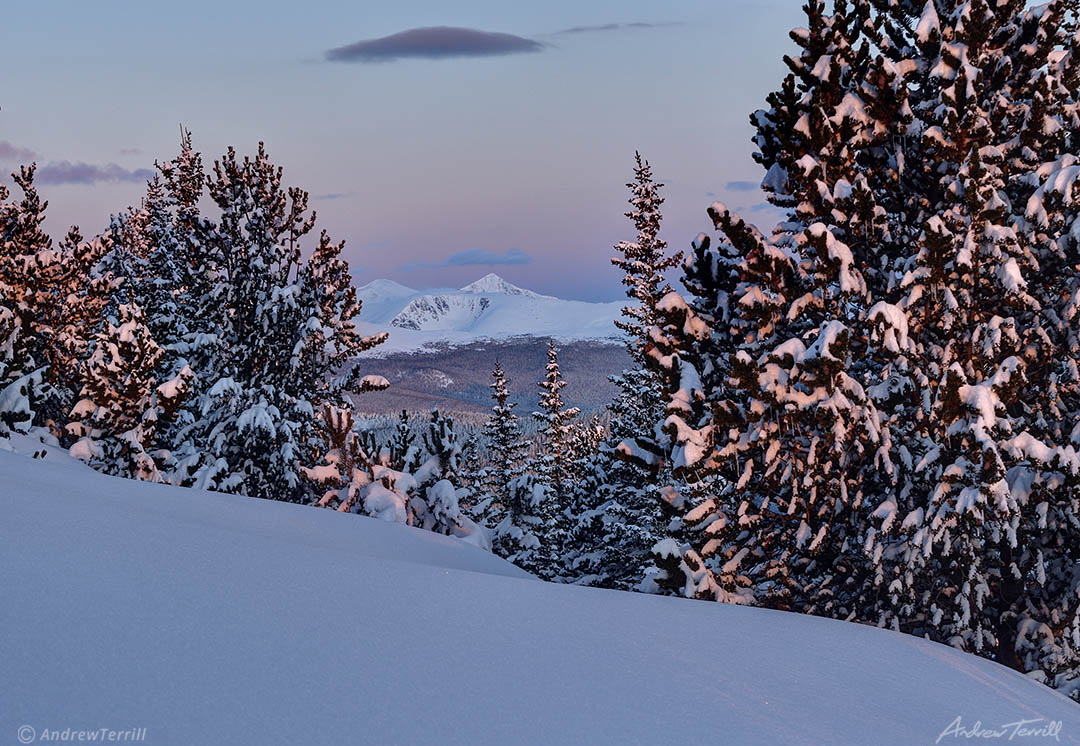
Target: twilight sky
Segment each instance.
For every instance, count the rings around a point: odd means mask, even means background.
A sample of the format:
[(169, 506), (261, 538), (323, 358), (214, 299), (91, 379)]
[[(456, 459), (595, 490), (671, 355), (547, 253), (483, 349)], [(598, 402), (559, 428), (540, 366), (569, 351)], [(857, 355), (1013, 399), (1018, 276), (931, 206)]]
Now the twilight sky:
[[(50, 203), (49, 229), (57, 239), (74, 222), (89, 236), (103, 229), (109, 215), (138, 202), (152, 162), (175, 155), (180, 122), (191, 130), (208, 166), (230, 143), (241, 153), (252, 153), (261, 138), (290, 183), (309, 190), (323, 227), (342, 239), (358, 285), (383, 276), (416, 287), (459, 286), (491, 271), (537, 291), (586, 300), (621, 298), (618, 273), (609, 264), (612, 243), (634, 235), (623, 214), (635, 148), (648, 158), (666, 189), (664, 237), (680, 249), (709, 224), (704, 209), (717, 198), (734, 207), (752, 208), (762, 202), (747, 118), (782, 77), (788, 29), (802, 23), (799, 0), (684, 0), (665, 7), (645, 0), (555, 0), (530, 4), (493, 0), (398, 0), (392, 3), (323, 0), (275, 5), (245, 0), (190, 0), (184, 3), (53, 0), (13, 3), (7, 8), (0, 47), (10, 73), (0, 94), (0, 169), (6, 175), (21, 161), (37, 157), (43, 193)], [(769, 212), (749, 209), (745, 216), (767, 223)]]

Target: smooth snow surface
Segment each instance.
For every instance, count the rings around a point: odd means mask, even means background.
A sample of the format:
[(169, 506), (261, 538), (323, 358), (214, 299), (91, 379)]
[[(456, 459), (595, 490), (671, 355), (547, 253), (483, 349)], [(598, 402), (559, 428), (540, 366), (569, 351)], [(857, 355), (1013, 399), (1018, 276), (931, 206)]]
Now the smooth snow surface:
[[(949, 648), (878, 629), (773, 611), (542, 583), (464, 542), (368, 518), (306, 507), (124, 481), (97, 474), (54, 451), (45, 461), (0, 451), (0, 744), (15, 743), (19, 726), (46, 729), (147, 728), (144, 744), (816, 744), (867, 746), (932, 744), (955, 719), (987, 726), (1038, 718), (1063, 721), (1059, 738), (1015, 738), (1014, 743), (1080, 743), (1080, 707), (1018, 674)], [(948, 735), (940, 743), (968, 742)]]
[(621, 314), (622, 302), (599, 303), (565, 300), (517, 287), (495, 274), (489, 274), (460, 289), (414, 290), (388, 280), (377, 280), (358, 289), (358, 296), (363, 303), (358, 326), (363, 335), (389, 331), (390, 340), (365, 354), (372, 356), (442, 344), (460, 345), (488, 339), (503, 339), (522, 336), (551, 337), (561, 340), (616, 340), (620, 333), (613, 323)]

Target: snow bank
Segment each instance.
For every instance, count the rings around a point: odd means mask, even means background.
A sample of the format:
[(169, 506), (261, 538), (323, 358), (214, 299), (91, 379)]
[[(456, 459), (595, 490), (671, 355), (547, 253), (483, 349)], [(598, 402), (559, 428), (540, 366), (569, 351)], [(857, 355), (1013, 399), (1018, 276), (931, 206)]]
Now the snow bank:
[(965, 727), (1039, 718), (1063, 721), (1058, 743), (1079, 743), (1080, 709), (1057, 694), (992, 663), (908, 636), (861, 626), (779, 612), (542, 583), (462, 541), (358, 516), (285, 504), (112, 479), (52, 452), (44, 461), (0, 451), (0, 743), (16, 743), (17, 728), (147, 728), (146, 744), (770, 744), (931, 744), (959, 717)]

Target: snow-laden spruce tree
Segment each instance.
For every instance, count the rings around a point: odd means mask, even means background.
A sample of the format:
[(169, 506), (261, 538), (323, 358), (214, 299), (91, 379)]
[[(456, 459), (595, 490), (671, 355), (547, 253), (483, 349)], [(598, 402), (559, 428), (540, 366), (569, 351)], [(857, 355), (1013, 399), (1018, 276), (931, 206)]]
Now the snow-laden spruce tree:
[(188, 311), (183, 307), (191, 301), (189, 290), (185, 282), (187, 273), (182, 265), (186, 258), (186, 248), (181, 240), (175, 218), (171, 211), (166, 187), (158, 175), (149, 181), (141, 210), (142, 216), (140, 225), (144, 247), (144, 264), (141, 276), (134, 278), (132, 292), (136, 294), (145, 314), (149, 331), (157, 339), (163, 340), (163, 366), (170, 367), (187, 364), (180, 352), (190, 332)]
[(29, 167), (12, 176), (25, 195), (21, 202), (10, 201), (10, 191), (0, 183), (0, 438), (14, 431), (24, 432), (30, 428), (37, 408), (46, 393), (42, 379), (45, 363), (36, 343), (39, 328), (33, 293), (33, 274), (50, 260), (51, 241), (39, 230), (43, 212), (33, 186), (34, 168)]
[(533, 501), (539, 522), (534, 531), (541, 543), (535, 552), (534, 567), (529, 569), (538, 572), (542, 577), (553, 578), (562, 575), (561, 561), (571, 522), (569, 513), (574, 485), (572, 478), (573, 460), (572, 444), (573, 422), (580, 410), (575, 407), (565, 407), (561, 391), (566, 385), (559, 366), (557, 348), (553, 339), (548, 345), (545, 377), (538, 385), (540, 389), (539, 410), (532, 412), (539, 429), (539, 449), (534, 462), (535, 478), (527, 483), (519, 481), (513, 488), (518, 495), (511, 500), (526, 505)]
[(634, 180), (628, 183), (630, 210), (624, 215), (631, 220), (637, 232), (636, 241), (619, 241), (614, 247), (618, 254), (610, 261), (623, 272), (622, 282), (631, 303), (623, 308), (615, 324), (623, 333), (632, 367), (612, 379), (620, 391), (613, 403), (611, 428), (613, 436), (620, 439), (631, 437), (650, 427), (663, 409), (662, 386), (655, 371), (645, 365), (646, 351), (649, 345), (648, 330), (657, 324), (661, 299), (671, 290), (664, 274), (680, 264), (682, 253), (668, 254), (667, 243), (660, 236), (664, 198), (659, 194), (664, 184), (655, 183), (650, 164), (635, 152)]
[[(790, 71), (780, 90), (768, 96), (771, 109), (753, 114), (759, 160), (767, 171), (763, 185), (775, 205), (789, 210), (789, 218), (767, 237), (717, 202), (709, 212), (722, 241), (700, 235), (683, 267), (689, 301), (673, 293), (660, 304), (665, 315), (652, 330), (651, 359), (667, 380), (670, 396), (659, 449), (674, 472), (692, 484), (693, 506), (683, 519), (688, 530), (700, 532), (690, 547), (663, 547), (657, 562), (666, 568), (663, 582), (693, 595), (743, 601), (751, 590), (758, 602), (847, 616), (866, 574), (860, 558), (862, 531), (869, 519), (863, 485), (870, 474), (889, 473), (888, 436), (855, 368), (865, 368), (858, 325), (872, 300), (860, 260), (872, 253), (888, 227), (868, 172), (887, 148), (888, 127), (874, 116), (904, 110), (886, 91), (895, 85), (893, 71), (870, 59), (862, 35), (869, 3), (838, 3), (830, 16), (820, 1), (807, 3), (808, 27), (792, 33), (801, 54), (784, 59)], [(856, 85), (863, 73), (879, 82), (878, 105), (869, 110)]]
[(572, 457), (571, 447), (572, 423), (580, 411), (577, 407), (565, 407), (561, 392), (566, 385), (559, 366), (557, 348), (554, 341), (549, 341), (544, 379), (538, 383), (540, 390), (539, 409), (532, 414), (538, 425), (540, 438), (540, 452), (535, 465), (539, 479), (552, 490), (557, 500), (563, 500), (569, 487)]
[(1079, 538), (1074, 484), (1080, 468), (1071, 440), (1053, 422), (1061, 418), (1060, 382), (1068, 386), (1071, 352), (1061, 323), (1064, 297), (1077, 278), (1077, 260), (1060, 250), (1041, 196), (1062, 186), (1055, 165), (1075, 138), (1076, 87), (1066, 83), (1075, 68), (1075, 3), (1056, 2), (1028, 10), (1023, 2), (972, 2), (925, 4), (909, 37), (912, 107), (920, 127), (906, 160), (923, 202), (913, 256), (900, 282), (910, 335), (916, 340), (916, 353), (907, 360), (920, 404), (910, 409), (903, 438), (913, 461), (909, 483), (881, 505), (883, 572), (889, 595), (888, 624), (922, 633), (1030, 672), (1080, 697), (1080, 608), (1075, 546)]
[[(35, 166), (22, 167), (12, 178), (23, 193), (21, 201), (9, 201), (8, 188), (0, 186), (0, 320), (3, 338), (0, 350), (0, 395), (7, 409), (5, 430), (17, 421), (22, 431), (34, 424), (45, 426), (40, 435), (64, 439), (63, 427), (78, 390), (78, 373), (91, 334), (100, 324), (102, 309), (98, 296), (90, 290), (93, 283), (92, 269), (108, 249), (107, 240), (100, 238), (85, 242), (74, 226), (56, 246), (42, 228), (47, 206), (34, 185)], [(19, 381), (8, 389), (7, 383)]]
[(70, 389), (50, 364), (53, 360), (52, 350), (59, 346), (60, 320), (64, 311), (59, 293), (64, 277), (63, 253), (54, 248), (52, 240), (42, 228), (48, 203), (41, 199), (34, 182), (36, 167), (32, 165), (21, 169), (11, 177), (22, 192), (22, 200), (9, 200), (10, 192), (0, 184), (0, 323), (3, 333), (0, 350), (0, 365), (3, 369), (0, 378), (0, 416), (5, 422), (0, 429), (25, 431), (33, 424), (47, 424), (61, 409)]
[(80, 382), (79, 375), (87, 355), (91, 336), (102, 328), (106, 304), (110, 294), (97, 273), (98, 264), (112, 249), (110, 236), (106, 235), (85, 240), (74, 226), (57, 246), (56, 261), (50, 266), (48, 299), (43, 310), (47, 325), (48, 342), (46, 352), (49, 374), (48, 378), (53, 394), (43, 411), (42, 423), (63, 440), (63, 427), (71, 407), (77, 401)]
[(160, 381), (158, 377), (163, 351), (153, 338), (141, 308), (133, 303), (119, 306), (117, 319), (107, 318), (104, 326), (89, 343), (91, 352), (80, 377), (83, 382), (79, 400), (71, 412), (72, 422), (67, 425), (68, 433), (79, 439), (71, 448), (71, 453), (106, 473), (148, 481), (166, 481), (172, 464), (168, 448), (162, 446), (158, 433), (176, 413), (187, 390), (190, 374), (189, 370), (170, 381)]
[(422, 449), (416, 444), (417, 436), (413, 430), (409, 415), (406, 410), (402, 410), (400, 414), (391, 439), (388, 445), (390, 464), (397, 470), (409, 472), (413, 472), (420, 466), (422, 458)]
[[(149, 182), (147, 196), (140, 207), (114, 217), (106, 233), (97, 241), (83, 247), (77, 236), (69, 236), (60, 257), (70, 284), (87, 266), (85, 287), (69, 292), (66, 304), (80, 312), (73, 330), (95, 328), (80, 344), (70, 344), (66, 354), (78, 355), (79, 367), (71, 379), (79, 383), (66, 431), (75, 441), (71, 453), (108, 473), (152, 481), (173, 481), (176, 434), (191, 418), (184, 409), (191, 397), (195, 375), (178, 352), (185, 332), (180, 310), (186, 300), (177, 263), (183, 259), (182, 247), (173, 238), (172, 222), (159, 179)], [(63, 364), (54, 351), (54, 366), (63, 370)], [(66, 336), (78, 339), (70, 330)]]
[(413, 474), (391, 465), (391, 446), (381, 447), (358, 430), (352, 411), (348, 408), (325, 405), (319, 415), (328, 448), (320, 464), (311, 467), (301, 466), (306, 478), (323, 492), (314, 496), (314, 504), (344, 512), (360, 513), (386, 520), (415, 526), (419, 506), (415, 503), (417, 483)]
[(469, 493), (462, 507), (470, 516), (478, 516), (478, 506), (484, 499), (483, 487), (484, 477), (483, 457), (481, 448), (480, 431), (471, 428), (461, 445), (461, 485), (468, 488)]
[(507, 515), (509, 508), (512, 482), (522, 476), (528, 445), (524, 438), (519, 420), (513, 410), (518, 404), (510, 400), (509, 380), (500, 362), (496, 361), (492, 374), (491, 397), (494, 403), (484, 429), (487, 440), (487, 462), (482, 475), (482, 496), (477, 506), (478, 517), (488, 525), (497, 526)]
[(498, 360), (493, 370), (492, 391), (492, 414), (484, 427), (488, 440), (488, 464), (485, 470), (483, 486), (485, 498), (478, 506), (478, 518), (492, 529), (493, 551), (526, 570), (545, 578), (560, 577), (560, 546), (555, 545), (563, 535), (554, 531), (551, 523), (555, 500), (555, 494), (549, 482), (533, 474), (526, 474), (529, 447), (514, 409), (518, 403), (510, 401), (509, 380)]
[[(807, 3), (808, 27), (791, 34), (803, 52), (787, 61), (792, 73), (753, 120), (769, 198), (789, 214), (768, 239), (716, 205), (711, 214), (725, 240), (716, 247), (699, 238), (685, 268), (688, 296), (665, 299), (668, 315), (653, 329), (655, 365), (667, 375), (669, 402), (658, 451), (685, 473), (721, 477), (751, 502), (709, 497), (687, 516), (716, 536), (692, 548), (709, 569), (732, 570), (739, 545), (748, 550), (738, 564), (759, 600), (777, 598), (795, 608), (893, 626), (992, 657), (1076, 694), (1078, 621), (1075, 419), (1075, 293), (1078, 264), (1070, 231), (1073, 175), (1068, 149), (1076, 141), (1076, 3), (1054, 2), (1028, 9), (1020, 0), (930, 0), (924, 3), (855, 2)], [(689, 592), (704, 579), (695, 561), (685, 572)]]
[(462, 512), (461, 503), (471, 497), (471, 490), (462, 483), (462, 446), (456, 434), (454, 420), (433, 408), (423, 442), (428, 457), (417, 470), (415, 475), (420, 492), (424, 495), (425, 510), (420, 523), (421, 527), (441, 533), (448, 534), (459, 531), (468, 523), (467, 533), (475, 533), (476, 526)]
[(315, 505), (340, 511), (357, 513), (457, 537), (488, 550), (492, 548), (490, 531), (478, 525), (462, 512), (460, 500), (468, 497), (470, 491), (455, 483), (455, 462), (460, 452), (460, 446), (454, 437), (452, 421), (434, 412), (424, 439), (433, 450), (415, 472), (402, 469), (404, 465), (413, 463), (411, 455), (405, 463), (393, 463), (395, 434), (390, 442), (381, 445), (359, 431), (351, 410), (326, 404), (318, 415), (329, 446), (318, 466), (300, 467), (306, 479), (318, 488), (313, 500)]
[(639, 587), (652, 563), (650, 551), (665, 535), (664, 496), (675, 492), (670, 473), (655, 474), (650, 468), (635, 461), (618, 458), (619, 450), (638, 451), (637, 435), (651, 432), (664, 407), (663, 380), (644, 360), (651, 342), (647, 331), (658, 322), (660, 302), (672, 290), (663, 275), (681, 262), (681, 253), (668, 254), (666, 242), (660, 237), (663, 199), (648, 162), (635, 153), (634, 179), (628, 185), (630, 210), (625, 214), (636, 228), (636, 240), (618, 242), (612, 264), (621, 270), (629, 301), (616, 325), (622, 331), (631, 366), (611, 379), (618, 391), (608, 408), (611, 422), (605, 429), (596, 420), (577, 429), (579, 443), (572, 510), (573, 521), (566, 559), (568, 576), (576, 582), (618, 588)]
[(255, 158), (239, 159), (231, 148), (208, 179), (207, 190), (221, 214), (213, 223), (201, 218), (196, 231), (200, 260), (211, 267), (202, 269), (210, 286), (204, 302), (217, 304), (218, 312), (201, 312), (218, 340), (203, 372), (217, 377), (200, 398), (198, 416), (190, 435), (196, 451), (186, 463), (193, 483), (202, 487), (289, 500), (306, 500), (299, 465), (314, 463), (319, 454), (319, 425), (314, 412), (326, 404), (341, 405), (345, 393), (381, 387), (385, 381), (359, 377), (356, 367), (345, 368), (345, 361), (386, 339), (384, 334), (361, 339), (353, 326), (360, 307), (338, 244), (323, 233), (307, 259), (301, 245), (315, 226), (315, 215), (307, 210), (308, 194), (297, 188), (286, 188), (281, 184), (282, 169), (271, 163), (262, 143)]
[[(866, 473), (888, 467), (887, 433), (882, 433), (876, 410), (860, 383), (848, 373), (853, 370), (852, 331), (866, 302), (865, 282), (852, 265), (851, 251), (820, 222), (798, 230), (794, 220), (768, 239), (717, 203), (709, 211), (727, 243), (714, 252), (703, 238), (688, 263), (689, 287), (707, 291), (693, 299), (701, 314), (672, 297), (668, 302), (670, 318), (659, 330), (655, 362), (668, 375), (673, 394), (662, 429), (670, 440), (672, 469), (694, 485), (695, 503), (684, 519), (688, 528), (701, 531), (692, 555), (685, 557), (685, 588), (697, 596), (743, 601), (748, 586), (758, 603), (848, 616), (847, 596), (865, 583), (860, 532), (869, 519), (861, 484)], [(682, 335), (691, 347), (698, 341), (705, 354), (696, 361), (665, 351), (666, 339)], [(720, 335), (741, 341), (733, 353), (713, 347), (717, 340), (704, 326), (703, 316), (723, 325)], [(707, 388), (696, 367), (703, 365), (716, 387)], [(729, 278), (718, 277), (717, 267), (738, 277), (729, 292)]]
[(550, 520), (554, 498), (550, 487), (533, 474), (524, 474), (510, 481), (507, 487), (507, 503), (500, 522), (494, 527), (492, 543), (494, 552), (518, 566), (544, 579), (555, 580), (562, 576), (561, 547), (556, 543), (561, 537), (552, 527)]

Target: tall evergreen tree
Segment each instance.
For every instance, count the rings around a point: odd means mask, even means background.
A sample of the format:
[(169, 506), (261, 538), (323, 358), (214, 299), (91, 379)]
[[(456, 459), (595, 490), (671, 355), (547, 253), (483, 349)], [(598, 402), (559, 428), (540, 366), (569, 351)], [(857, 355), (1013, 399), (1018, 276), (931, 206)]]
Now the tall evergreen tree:
[[(988, 655), (1075, 693), (1078, 622), (1074, 483), (1080, 468), (1064, 424), (1072, 403), (1071, 297), (1078, 267), (1067, 229), (1072, 183), (1064, 153), (1076, 129), (1076, 3), (1064, 0), (1033, 9), (1015, 0), (931, 0), (925, 3), (837, 2), (829, 16), (823, 2), (807, 2), (808, 28), (791, 34), (803, 53), (786, 61), (792, 73), (753, 120), (769, 198), (789, 213), (769, 239), (716, 205), (710, 213), (726, 241), (715, 247), (699, 238), (685, 269), (689, 301), (671, 298), (653, 334), (653, 363), (666, 377), (669, 401), (656, 450), (692, 480), (720, 477), (719, 495), (706, 495), (685, 519), (707, 530), (690, 552), (664, 547), (669, 569), (682, 562), (691, 594), (726, 584), (701, 577), (699, 558), (715, 572), (741, 568), (760, 602), (894, 626)], [(724, 481), (750, 500), (724, 498)], [(1054, 278), (1032, 282), (1047, 267)]]
[(53, 386), (48, 364), (49, 335), (45, 310), (52, 279), (56, 274), (57, 256), (50, 238), (42, 229), (47, 203), (41, 199), (34, 184), (35, 166), (31, 164), (11, 176), (24, 195), (20, 201), (9, 201), (10, 192), (0, 184), (0, 287), (2, 291), (0, 321), (3, 325), (3, 377), (0, 381), (5, 410), (0, 415), (5, 422), (3, 429), (25, 430), (60, 393)]
[(491, 525), (498, 525), (508, 512), (511, 498), (511, 484), (523, 474), (528, 447), (523, 435), (519, 421), (513, 410), (518, 404), (510, 400), (509, 381), (500, 363), (496, 361), (492, 375), (491, 396), (494, 403), (484, 431), (487, 438), (488, 463), (484, 471), (482, 486), (484, 498), (480, 505), (480, 516)]
[(545, 378), (538, 384), (541, 391), (539, 404), (540, 409), (532, 414), (540, 429), (541, 449), (536, 466), (539, 479), (550, 488), (558, 499), (563, 499), (569, 487), (572, 456), (570, 446), (570, 440), (572, 432), (571, 424), (580, 411), (577, 407), (564, 407), (561, 391), (567, 385), (561, 374), (558, 359), (558, 351), (554, 341), (549, 341)]
[[(626, 214), (638, 233), (635, 241), (619, 241), (612, 263), (624, 272), (622, 280), (631, 303), (622, 309), (622, 317), (614, 323), (623, 333), (631, 367), (611, 379), (619, 391), (609, 406), (610, 430), (592, 446), (583, 443), (589, 453), (578, 459), (567, 564), (574, 581), (619, 588), (638, 587), (651, 564), (650, 549), (665, 536), (665, 497), (677, 491), (670, 470), (656, 471), (625, 457), (640, 452), (639, 436), (648, 442), (664, 407), (663, 380), (645, 361), (649, 350), (654, 344), (648, 333), (659, 321), (664, 297), (672, 291), (663, 274), (679, 264), (683, 254), (668, 255), (666, 242), (660, 238), (663, 199), (659, 190), (664, 186), (654, 181), (650, 165), (635, 153), (634, 180), (628, 184), (630, 209)], [(597, 433), (595, 425), (579, 432), (586, 436)]]
[(194, 481), (201, 486), (289, 500), (306, 500), (298, 465), (314, 463), (320, 451), (318, 425), (314, 412), (325, 404), (342, 404), (345, 391), (359, 392), (384, 386), (385, 380), (360, 376), (355, 366), (342, 371), (346, 360), (386, 339), (384, 334), (361, 339), (353, 325), (360, 307), (340, 252), (343, 244), (332, 243), (324, 231), (308, 260), (304, 261), (300, 243), (315, 227), (315, 216), (307, 210), (308, 194), (300, 189), (282, 187), (282, 168), (272, 165), (262, 143), (256, 157), (239, 160), (232, 148), (215, 166), (206, 186), (221, 215), (212, 225), (203, 220), (196, 231), (205, 266), (199, 270), (214, 282), (206, 297), (220, 304), (222, 324), (216, 335), (225, 353), (205, 365), (218, 379), (204, 394), (194, 440), (207, 445), (193, 468)]
[(572, 424), (580, 409), (564, 406), (561, 392), (566, 384), (559, 367), (557, 347), (552, 339), (548, 347), (545, 379), (540, 382), (540, 409), (532, 414), (540, 429), (540, 451), (535, 461), (536, 477), (534, 485), (517, 485), (518, 501), (540, 501), (536, 507), (539, 523), (536, 528), (540, 545), (536, 552), (538, 566), (542, 577), (551, 578), (558, 577), (562, 572), (560, 557), (566, 544), (571, 522), (569, 511), (571, 505), (573, 456), (571, 448)]

